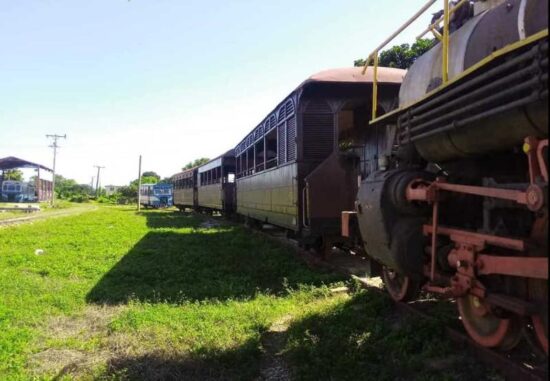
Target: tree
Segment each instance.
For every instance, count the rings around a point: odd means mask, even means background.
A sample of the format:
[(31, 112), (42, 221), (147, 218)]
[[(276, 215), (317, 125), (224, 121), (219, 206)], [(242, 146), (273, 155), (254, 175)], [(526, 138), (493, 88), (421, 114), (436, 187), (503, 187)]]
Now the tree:
[(203, 157), (203, 158), (196, 159), (186, 164), (182, 169), (183, 170), (189, 169), (206, 163), (211, 160), (208, 158)]
[[(155, 184), (159, 182), (159, 178), (151, 176), (142, 176), (141, 179), (141, 184)], [(130, 187), (134, 186), (137, 192), (137, 188), (139, 181), (139, 179), (135, 179), (130, 183)]]
[(147, 171), (142, 173), (142, 177), (154, 177), (158, 179), (156, 180), (160, 180), (161, 178), (162, 177), (155, 172), (153, 171)]
[[(407, 69), (414, 63), (417, 58), (429, 50), (434, 44), (434, 39), (420, 39), (411, 45), (407, 44), (396, 45), (388, 49), (381, 52), (379, 56), (379, 66), (396, 68)], [(354, 61), (354, 66), (365, 66), (365, 59), (359, 59)]]
[(89, 197), (93, 190), (89, 184), (78, 184), (75, 180), (71, 179), (67, 179), (60, 175), (55, 175), (56, 185), (55, 191), (58, 198), (72, 201), (79, 202), (87, 201)]
[(134, 186), (123, 186), (118, 189), (117, 193), (121, 194), (120, 195), (119, 200), (123, 203), (129, 203), (136, 202), (137, 198), (137, 184)]
[(3, 173), (3, 178), (4, 180), (23, 181), (23, 173), (21, 170), (17, 169), (12, 169), (10, 170), (5, 170)]

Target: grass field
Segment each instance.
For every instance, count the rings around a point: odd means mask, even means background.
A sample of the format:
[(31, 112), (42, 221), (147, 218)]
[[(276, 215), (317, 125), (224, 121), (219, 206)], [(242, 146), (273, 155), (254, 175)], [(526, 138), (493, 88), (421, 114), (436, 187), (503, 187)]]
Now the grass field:
[(238, 226), (204, 224), (204, 218), (167, 211), (136, 212), (128, 208), (103, 206), (88, 213), (0, 229), (0, 380), (52, 379), (147, 380), (215, 380), (308, 379), (312, 380), (383, 379), (493, 379), (494, 375), (457, 352), (444, 337), (441, 325), (398, 317), (385, 297), (356, 289), (353, 283), (347, 283), (352, 292), (344, 293), (330, 291), (348, 281), (335, 274), (311, 270), (297, 260), (290, 251)]
[[(16, 207), (22, 209), (22, 210), (10, 211), (0, 211), (0, 221), (14, 218), (31, 216), (39, 214), (48, 214), (56, 211), (78, 207), (84, 205), (61, 200), (57, 200), (55, 207), (51, 207), (49, 203), (45, 202), (39, 203), (0, 203), (0, 207), (9, 207), (11, 208)], [(41, 210), (37, 212), (28, 213), (24, 211), (29, 205), (35, 207), (39, 206)]]

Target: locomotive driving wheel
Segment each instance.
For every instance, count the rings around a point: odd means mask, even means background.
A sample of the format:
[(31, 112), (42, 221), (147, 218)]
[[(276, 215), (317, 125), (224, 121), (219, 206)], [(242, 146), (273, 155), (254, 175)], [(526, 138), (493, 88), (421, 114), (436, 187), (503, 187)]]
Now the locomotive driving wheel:
[(497, 348), (503, 350), (509, 350), (516, 346), (522, 336), (521, 323), (516, 315), (512, 315), (506, 318), (502, 318), (494, 314), (486, 302), (474, 295), (467, 295), (457, 299), (458, 307), (462, 322), (466, 330), (472, 339), (479, 344), (485, 347)]
[(420, 284), (412, 279), (386, 267), (383, 267), (383, 280), (386, 288), (391, 297), (396, 301), (403, 302), (409, 301), (414, 299), (418, 296), (420, 289)]

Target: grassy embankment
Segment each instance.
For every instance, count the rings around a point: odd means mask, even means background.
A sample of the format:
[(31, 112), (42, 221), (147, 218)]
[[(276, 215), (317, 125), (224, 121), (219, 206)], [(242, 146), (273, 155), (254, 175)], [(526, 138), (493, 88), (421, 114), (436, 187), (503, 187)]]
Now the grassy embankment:
[[(439, 325), (397, 317), (386, 297), (364, 291), (333, 293), (331, 287), (342, 284), (342, 278), (333, 274), (310, 270), (296, 260), (290, 252), (240, 227), (228, 226), (203, 226), (200, 218), (167, 211), (137, 213), (131, 209), (119, 207), (101, 207), (94, 212), (0, 229), (0, 379), (201, 379), (251, 379), (276, 375), (298, 379), (426, 379), (487, 378), (487, 374), (467, 358), (454, 354)], [(35, 254), (36, 249), (45, 250), (40, 256)]]

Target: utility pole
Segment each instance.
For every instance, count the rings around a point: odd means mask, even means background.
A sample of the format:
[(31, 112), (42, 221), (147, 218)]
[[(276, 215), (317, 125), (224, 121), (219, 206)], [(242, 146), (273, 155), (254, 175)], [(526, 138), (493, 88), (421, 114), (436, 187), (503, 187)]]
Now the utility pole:
[(96, 197), (99, 197), (99, 188), (100, 170), (106, 167), (103, 166), (95, 165), (93, 166), (97, 168), (96, 186)]
[(55, 197), (55, 182), (56, 162), (56, 158), (57, 150), (59, 147), (57, 143), (57, 140), (61, 138), (66, 139), (66, 134), (62, 135), (52, 134), (47, 134), (46, 137), (49, 138), (53, 139), (53, 142), (49, 147), (53, 148), (53, 173), (52, 186), (51, 203), (52, 207), (54, 205)]
[(137, 201), (138, 199), (137, 206), (137, 210), (140, 211), (141, 201), (141, 190), (140, 192), (141, 184), (141, 169), (142, 161), (142, 157), (140, 154), (139, 159), (139, 167), (138, 180)]
[(95, 176), (91, 176), (91, 182), (90, 184), (91, 190), (90, 194), (93, 194), (94, 184), (94, 182)]

